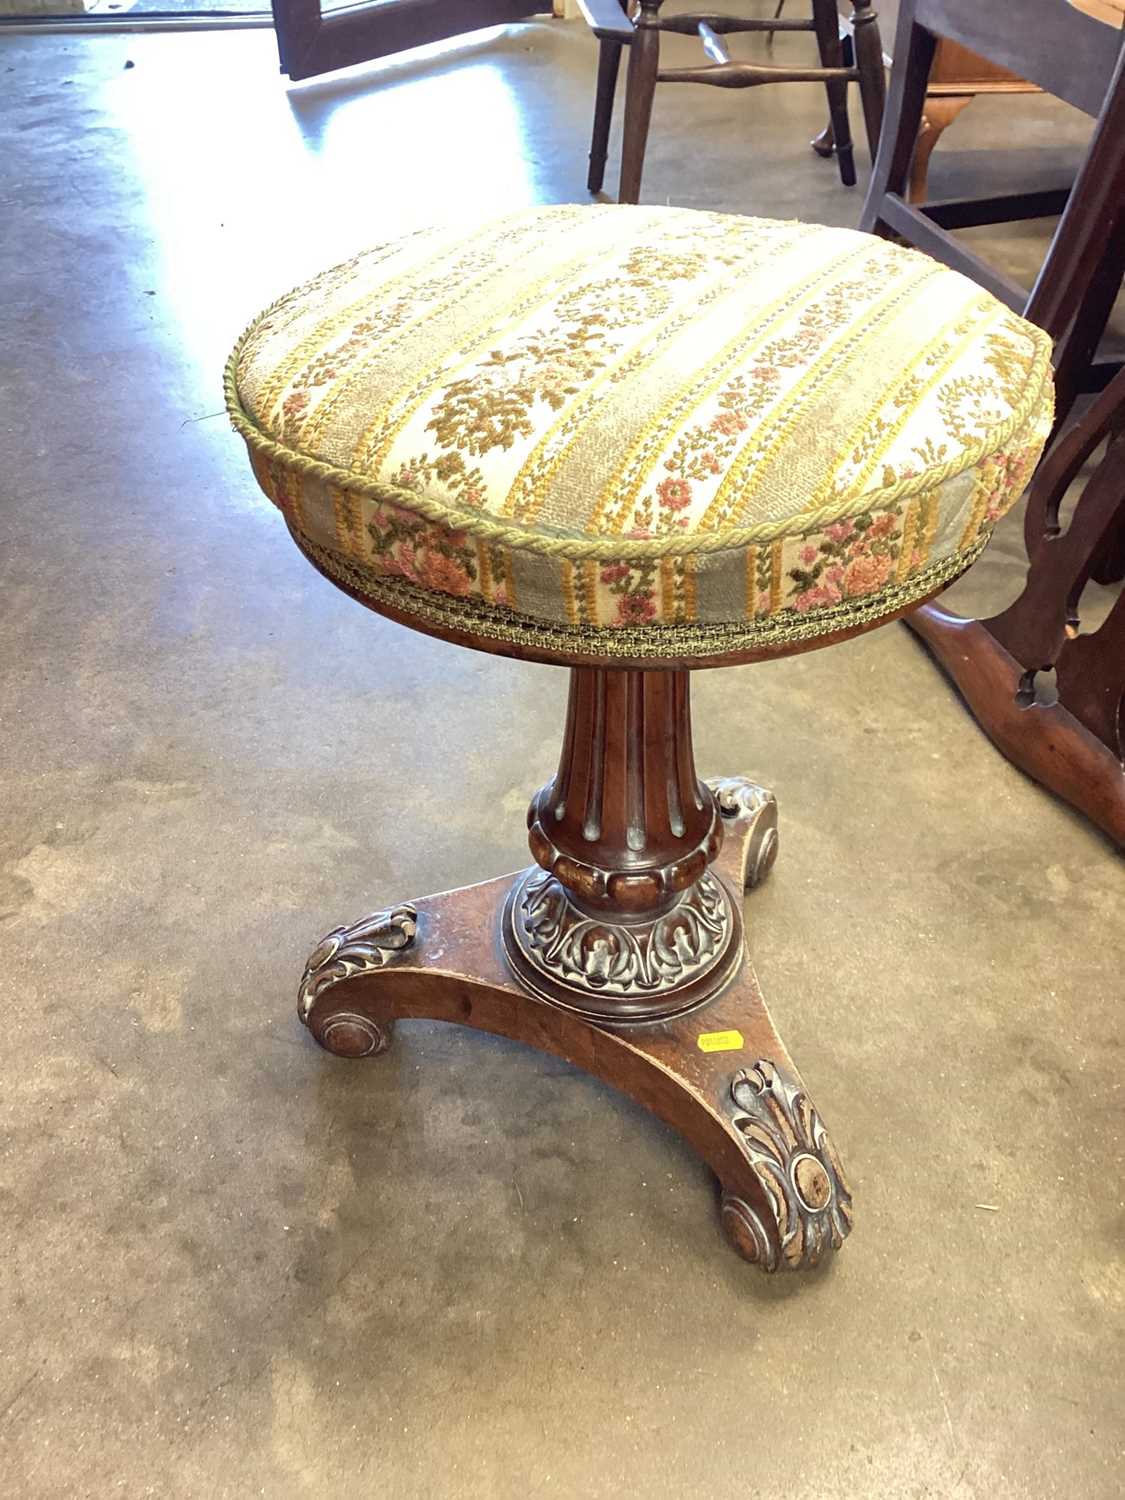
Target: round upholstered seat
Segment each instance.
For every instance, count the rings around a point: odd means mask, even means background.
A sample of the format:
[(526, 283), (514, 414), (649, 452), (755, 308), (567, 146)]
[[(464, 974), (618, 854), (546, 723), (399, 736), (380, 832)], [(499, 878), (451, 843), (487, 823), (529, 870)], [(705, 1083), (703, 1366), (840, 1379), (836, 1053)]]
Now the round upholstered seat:
[(1027, 482), (1048, 432), (1053, 411), (1049, 339), (974, 284), (921, 255), (853, 231), (684, 210), (601, 205), (536, 208), (478, 227), (431, 229), (365, 252), (280, 299), (250, 326), (230, 356), (226, 399), (264, 492), (281, 507), (297, 542), (324, 571), (377, 608), (439, 633), (518, 647), (524, 654), (667, 661), (786, 650), (874, 622), (930, 595), (969, 566)]

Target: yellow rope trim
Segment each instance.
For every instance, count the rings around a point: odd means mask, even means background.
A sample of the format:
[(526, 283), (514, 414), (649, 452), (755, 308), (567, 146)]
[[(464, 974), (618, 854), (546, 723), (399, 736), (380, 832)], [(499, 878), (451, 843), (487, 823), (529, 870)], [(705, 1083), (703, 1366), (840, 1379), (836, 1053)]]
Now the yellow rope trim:
[(826, 634), (871, 625), (929, 595), (968, 569), (985, 548), (990, 532), (964, 553), (956, 553), (912, 575), (908, 582), (803, 614), (789, 608), (751, 622), (704, 622), (628, 627), (573, 625), (543, 621), (473, 599), (439, 594), (398, 578), (381, 577), (293, 532), (297, 545), (323, 573), (371, 601), (374, 607), (387, 606), (433, 627), (548, 651), (585, 655), (600, 659), (671, 659), (732, 654), (755, 648), (779, 649)]
[(251, 449), (297, 473), (375, 500), (391, 503), (439, 525), (526, 552), (569, 560), (620, 559), (640, 560), (715, 553), (759, 542), (812, 533), (840, 520), (885, 508), (901, 499), (934, 489), (980, 462), (1034, 422), (1051, 398), (1051, 340), (1031, 324), (1025, 328), (1039, 349), (1032, 376), (1039, 375), (1008, 418), (950, 460), (900, 480), (892, 485), (785, 518), (709, 532), (677, 533), (646, 539), (559, 534), (507, 525), (479, 512), (456, 510), (440, 502), (288, 449), (263, 432), (243, 407), (237, 385), (238, 364), (244, 344), (261, 320), (270, 316), (288, 299), (281, 297), (244, 330), (229, 357), (224, 372), (224, 396), (232, 425)]

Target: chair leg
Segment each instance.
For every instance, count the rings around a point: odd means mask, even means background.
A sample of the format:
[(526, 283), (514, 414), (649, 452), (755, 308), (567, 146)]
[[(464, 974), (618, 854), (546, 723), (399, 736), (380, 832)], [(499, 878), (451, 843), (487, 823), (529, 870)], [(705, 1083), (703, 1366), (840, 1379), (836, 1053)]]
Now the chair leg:
[(1125, 235), (1119, 233), (1088, 280), (1072, 322), (1055, 344), (1055, 422), (1056, 430), (1067, 417), (1074, 402), (1086, 390), (1086, 379), (1125, 278)]
[(1077, 395), (1086, 387), (1092, 361), (1125, 275), (1125, 89), (1125, 57), (1122, 53), (1088, 152), (1023, 313), (1056, 340), (1056, 424), (1060, 423)]
[(642, 0), (642, 9), (636, 20), (636, 27), (628, 64), (621, 172), (618, 198), (620, 203), (638, 203), (659, 61), (660, 33), (652, 23), (658, 14), (661, 0)]
[(934, 36), (919, 25), (899, 27), (891, 83), (891, 91), (872, 176), (859, 225), (860, 230), (880, 234), (888, 233), (880, 214), (886, 194), (905, 197), (910, 169), (923, 116), (930, 69), (935, 47)]
[[(831, 133), (837, 157), (841, 181), (846, 186), (854, 186), (857, 180), (847, 103), (847, 82), (840, 80), (826, 81)], [(843, 67), (843, 50), (841, 45), (835, 0), (813, 0), (813, 15), (821, 64), (825, 68)]]
[(878, 149), (886, 100), (886, 79), (882, 45), (876, 15), (871, 6), (871, 0), (854, 0), (851, 19), (859, 79), (859, 86), (871, 159), (874, 164)]
[(810, 142), (811, 149), (819, 156), (826, 159), (834, 155), (835, 145), (833, 131), (830, 121)]
[(602, 38), (599, 45), (599, 53), (594, 113), (587, 185), (589, 192), (595, 194), (601, 191), (603, 185), (622, 46), (620, 42)]

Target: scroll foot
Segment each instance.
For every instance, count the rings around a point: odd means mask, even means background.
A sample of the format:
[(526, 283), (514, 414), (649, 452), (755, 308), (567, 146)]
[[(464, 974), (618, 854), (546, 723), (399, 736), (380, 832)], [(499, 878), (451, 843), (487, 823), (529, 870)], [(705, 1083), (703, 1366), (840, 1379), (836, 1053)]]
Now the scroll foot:
[(815, 1268), (827, 1251), (839, 1249), (852, 1225), (851, 1195), (840, 1163), (820, 1117), (797, 1079), (770, 1061), (760, 1058), (752, 1067), (736, 1072), (730, 1087), (731, 1120), (769, 1207), (764, 1215), (759, 1201), (749, 1201), (736, 1190), (725, 1189), (721, 1205), (721, 1224), (728, 1239), (741, 1256), (766, 1270)]
[(364, 917), (351, 925), (335, 929), (323, 938), (308, 959), (298, 992), (298, 1015), (321, 1046), (338, 1057), (358, 1058), (379, 1055), (389, 1048), (393, 1031), (393, 1017), (359, 1012), (350, 1006), (343, 992), (333, 993), (343, 982), (387, 968), (412, 946), (417, 932), (417, 914), (413, 906), (404, 905)]
[(776, 861), (778, 850), (778, 807), (774, 793), (743, 776), (710, 778), (706, 783), (715, 795), (723, 821), (725, 841), (722, 856), (728, 878), (746, 889), (756, 888), (764, 881)]

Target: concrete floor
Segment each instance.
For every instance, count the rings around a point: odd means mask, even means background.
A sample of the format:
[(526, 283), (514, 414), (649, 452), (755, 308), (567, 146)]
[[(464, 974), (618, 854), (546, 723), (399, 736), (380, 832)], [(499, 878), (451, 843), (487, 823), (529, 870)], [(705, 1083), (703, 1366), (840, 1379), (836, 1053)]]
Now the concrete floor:
[[(434, 216), (582, 198), (593, 47), (582, 27), (538, 22), (446, 57), (284, 89), (269, 33), (2, 40), (0, 342), (3, 527), (0, 551), (0, 961), (7, 1015), (0, 1090), (0, 1495), (7, 1497), (610, 1497), (1116, 1497), (1122, 1493), (1123, 1300), (1120, 1150), (1121, 863), (1100, 836), (999, 758), (906, 630), (895, 625), (832, 651), (696, 679), (700, 769), (753, 772), (780, 792), (783, 857), (750, 909), (755, 960), (775, 1015), (851, 1170), (858, 1227), (827, 1274), (771, 1281), (741, 1263), (718, 1235), (711, 1178), (673, 1134), (596, 1083), (524, 1048), (434, 1024), (401, 1025), (393, 1054), (366, 1066), (329, 1059), (299, 1029), (292, 1002), (303, 958), (322, 929), (374, 906), (519, 866), (528, 792), (551, 773), (561, 724), (563, 674), (456, 650), (366, 614), (307, 568), (259, 492), (220, 411), (220, 364), (242, 323), (296, 277)], [(814, 90), (685, 90), (660, 95), (647, 198), (852, 224), (861, 204), (804, 145), (821, 117)], [(1042, 147), (1073, 159), (1087, 126), (1044, 100), (975, 105), (935, 164), (936, 183), (979, 180)], [(1017, 521), (953, 599), (1000, 604), (1020, 581)], [(1037, 226), (990, 238), (996, 256), (1029, 275), (1043, 241)]]

